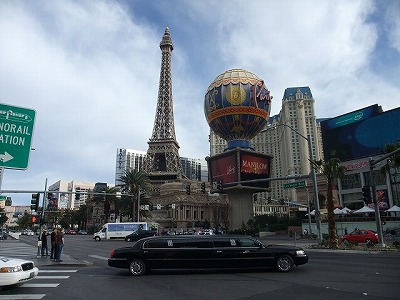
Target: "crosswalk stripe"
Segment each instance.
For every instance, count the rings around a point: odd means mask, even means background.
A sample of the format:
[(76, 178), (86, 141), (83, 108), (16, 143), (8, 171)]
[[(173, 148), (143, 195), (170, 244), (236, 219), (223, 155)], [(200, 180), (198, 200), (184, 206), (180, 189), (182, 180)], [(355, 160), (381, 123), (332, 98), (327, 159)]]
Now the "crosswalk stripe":
[(39, 274), (42, 273), (74, 273), (78, 271), (79, 270), (45, 270), (39, 269)]
[(41, 299), (47, 295), (45, 294), (21, 294), (17, 295), (0, 295), (0, 299), (12, 300), (21, 299)]
[(35, 279), (40, 279), (38, 280), (43, 279), (67, 279), (71, 277), (69, 276), (61, 276), (63, 275), (58, 276), (52, 275), (54, 276), (40, 276), (40, 275), (34, 278)]
[(89, 257), (95, 258), (103, 260), (108, 260), (108, 257), (101, 256), (97, 255), (89, 255)]
[(28, 288), (39, 288), (37, 287), (44, 288), (53, 288), (59, 286), (59, 283), (27, 283), (23, 284), (19, 287)]

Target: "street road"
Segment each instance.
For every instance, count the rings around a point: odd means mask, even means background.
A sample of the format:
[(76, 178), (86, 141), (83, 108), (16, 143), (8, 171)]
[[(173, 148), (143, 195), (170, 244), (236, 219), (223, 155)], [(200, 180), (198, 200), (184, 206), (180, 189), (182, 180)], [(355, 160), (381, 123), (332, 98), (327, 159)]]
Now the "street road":
[[(261, 271), (238, 271), (234, 272), (220, 271), (170, 271), (156, 272), (140, 277), (132, 277), (127, 270), (115, 269), (107, 266), (107, 258), (111, 250), (118, 247), (126, 246), (132, 244), (122, 241), (94, 241), (91, 236), (70, 236), (66, 235), (65, 253), (76, 259), (92, 263), (84, 267), (80, 267), (55, 289), (49, 288), (41, 290), (46, 295), (43, 299), (175, 299), (216, 299), (220, 300), (229, 299), (337, 299), (400, 299), (400, 256), (399, 252), (350, 252), (338, 251), (306, 250), (310, 258), (309, 263), (295, 268), (289, 273), (279, 273), (271, 270)], [(35, 245), (37, 237), (22, 237), (21, 241)], [(24, 293), (35, 292), (34, 288), (23, 288)], [(72, 269), (66, 266), (55, 266), (56, 270)], [(15, 294), (21, 293), (22, 287), (14, 290)]]

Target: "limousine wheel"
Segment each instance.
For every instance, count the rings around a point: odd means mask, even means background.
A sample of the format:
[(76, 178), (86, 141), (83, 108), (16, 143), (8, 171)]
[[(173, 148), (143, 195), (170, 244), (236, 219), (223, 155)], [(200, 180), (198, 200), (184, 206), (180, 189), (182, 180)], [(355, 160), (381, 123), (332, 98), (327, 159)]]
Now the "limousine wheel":
[(129, 269), (132, 275), (139, 276), (145, 274), (146, 270), (146, 268), (145, 264), (142, 260), (138, 259), (133, 259), (130, 264), (129, 267)]
[(282, 272), (287, 272), (291, 271), (294, 265), (293, 259), (288, 255), (286, 254), (284, 254), (280, 256), (277, 261), (276, 264), (277, 269)]

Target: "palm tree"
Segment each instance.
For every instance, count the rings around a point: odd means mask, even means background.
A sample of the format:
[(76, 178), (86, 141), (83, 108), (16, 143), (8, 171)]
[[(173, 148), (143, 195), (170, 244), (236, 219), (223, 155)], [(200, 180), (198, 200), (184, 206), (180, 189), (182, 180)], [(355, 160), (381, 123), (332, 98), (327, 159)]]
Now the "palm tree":
[(139, 191), (146, 192), (150, 191), (151, 183), (150, 185), (150, 180), (148, 176), (145, 172), (137, 170), (138, 169), (127, 168), (124, 173), (124, 175), (120, 176), (119, 180), (123, 183), (119, 185), (123, 193), (128, 193), (132, 198), (133, 205), (132, 206), (132, 220), (139, 220), (139, 216), (136, 215), (138, 203), (138, 195)]
[[(390, 158), (390, 162), (381, 168), (381, 172), (385, 173), (383, 174), (389, 173), (391, 167), (399, 167), (400, 165), (400, 154), (396, 154), (391, 157)], [(388, 154), (400, 148), (400, 142), (398, 142), (394, 144), (389, 144), (385, 145), (382, 151), (384, 154)]]
[(329, 247), (337, 250), (339, 242), (336, 229), (334, 215), (334, 211), (333, 190), (335, 185), (335, 181), (339, 178), (343, 178), (347, 169), (343, 166), (339, 166), (340, 160), (336, 158), (331, 158), (329, 161), (325, 162), (321, 160), (317, 161), (311, 161), (313, 166), (317, 171), (321, 171), (325, 176), (327, 180), (327, 202), (328, 224)]
[(105, 220), (104, 223), (108, 223), (109, 218), (110, 214), (111, 206), (112, 203), (116, 204), (118, 201), (117, 193), (120, 189), (117, 187), (112, 187), (106, 186), (100, 190), (98, 190), (96, 194), (93, 195), (93, 200), (96, 204), (103, 203), (104, 209)]

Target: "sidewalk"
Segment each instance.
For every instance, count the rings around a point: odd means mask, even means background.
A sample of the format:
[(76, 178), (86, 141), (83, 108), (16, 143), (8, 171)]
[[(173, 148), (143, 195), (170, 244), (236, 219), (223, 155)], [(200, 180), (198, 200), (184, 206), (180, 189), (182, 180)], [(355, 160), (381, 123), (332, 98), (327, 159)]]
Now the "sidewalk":
[[(37, 267), (46, 266), (75, 266), (73, 267), (82, 266), (86, 266), (91, 264), (90, 262), (82, 261), (77, 260), (66, 254), (61, 254), (61, 262), (56, 262), (48, 256), (44, 256), (38, 255), (38, 247), (25, 243), (11, 237), (0, 242), (0, 245), (6, 246), (8, 248), (0, 248), (2, 250), (0, 256), (11, 257), (19, 258), (33, 261)], [(12, 253), (8, 253), (7, 249), (13, 249)], [(26, 249), (30, 249), (28, 254)], [(24, 251), (26, 252), (20, 252), (19, 249)], [(14, 252), (15, 256), (12, 256)]]

